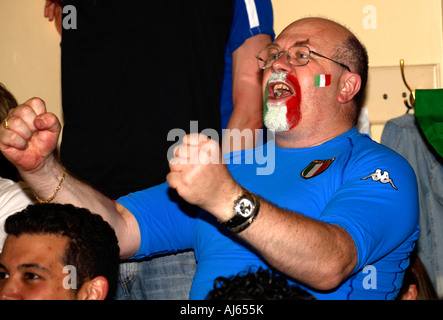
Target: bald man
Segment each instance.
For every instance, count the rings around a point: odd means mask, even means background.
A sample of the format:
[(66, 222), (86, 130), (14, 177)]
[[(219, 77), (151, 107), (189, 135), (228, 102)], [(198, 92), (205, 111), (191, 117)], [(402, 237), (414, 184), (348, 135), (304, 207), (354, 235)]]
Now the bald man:
[[(276, 269), (310, 292), (318, 299), (394, 299), (399, 291), (410, 253), (418, 236), (418, 202), (416, 178), (411, 167), (401, 156), (358, 132), (356, 126), (368, 69), (368, 59), (366, 49), (348, 29), (332, 21), (318, 18), (308, 18), (293, 22), (276, 39), (257, 54), (258, 67), (263, 69), (264, 122), (276, 138), (259, 148), (222, 156), (215, 142), (197, 134), (186, 136), (170, 161), (170, 171), (164, 184), (123, 197), (113, 202), (67, 173), (63, 181), (63, 168), (53, 155), (61, 125), (54, 115), (47, 113), (44, 102), (33, 98), (9, 114), (8, 125), (0, 127), (0, 149), (17, 168), (40, 199), (80, 204), (101, 215), (116, 229), (122, 257), (141, 258), (161, 253), (195, 249), (198, 266), (190, 294), (191, 299), (204, 299), (217, 277), (234, 275), (253, 266)], [(265, 153), (274, 158), (275, 170), (259, 175), (260, 156)], [(379, 172), (385, 179), (372, 179)]]

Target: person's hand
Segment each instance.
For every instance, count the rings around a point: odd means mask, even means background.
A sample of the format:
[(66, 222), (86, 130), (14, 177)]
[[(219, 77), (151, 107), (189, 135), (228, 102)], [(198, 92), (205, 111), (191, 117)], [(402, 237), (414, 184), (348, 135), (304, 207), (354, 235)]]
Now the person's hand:
[(62, 34), (62, 7), (61, 0), (46, 0), (44, 10), (44, 17), (48, 18), (48, 19), (51, 23), (55, 18), (55, 25), (57, 30), (60, 35)]
[(174, 153), (174, 157), (169, 162), (169, 166), (171, 171), (167, 176), (167, 181), (170, 187), (177, 190), (178, 194), (187, 202), (201, 207), (215, 216), (221, 221), (226, 221), (233, 217), (233, 202), (241, 192), (241, 187), (234, 181), (222, 159), (222, 155), (218, 143), (200, 134), (192, 134), (184, 137), (182, 144), (175, 148)]
[(38, 98), (31, 98), (23, 104), (11, 109), (6, 119), (2, 123), (0, 127), (0, 150), (9, 161), (16, 166), (18, 170), (27, 172), (39, 170), (44, 164), (46, 160), (52, 155), (56, 147), (61, 129), (61, 124), (55, 115), (47, 112), (44, 101)]
[(53, 21), (53, 20), (55, 17), (56, 7), (60, 5), (59, 4), (57, 1), (51, 0), (46, 0), (44, 10), (44, 17), (48, 18), (49, 21)]

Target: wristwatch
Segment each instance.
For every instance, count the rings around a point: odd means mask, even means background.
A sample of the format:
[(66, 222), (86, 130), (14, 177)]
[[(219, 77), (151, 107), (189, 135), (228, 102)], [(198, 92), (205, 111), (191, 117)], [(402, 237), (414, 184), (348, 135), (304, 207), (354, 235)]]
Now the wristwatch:
[(260, 206), (260, 200), (258, 196), (250, 192), (246, 189), (242, 187), (242, 194), (238, 197), (234, 203), (233, 209), (235, 213), (234, 217), (230, 220), (221, 224), (225, 225), (231, 232), (238, 233), (249, 227), (252, 222), (254, 222), (259, 212)]

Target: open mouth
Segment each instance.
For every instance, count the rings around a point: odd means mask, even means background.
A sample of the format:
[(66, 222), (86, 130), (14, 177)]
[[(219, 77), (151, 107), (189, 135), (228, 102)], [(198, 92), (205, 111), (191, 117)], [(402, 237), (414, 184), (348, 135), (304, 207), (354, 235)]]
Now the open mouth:
[(294, 95), (294, 92), (290, 86), (285, 83), (281, 82), (275, 82), (277, 83), (273, 83), (269, 84), (268, 88), (269, 92), (269, 97), (276, 99), (284, 99), (290, 97)]
[(290, 89), (286, 84), (282, 83), (277, 83), (279, 84), (275, 84), (272, 89), (274, 94), (275, 99), (276, 98), (285, 97), (289, 96), (293, 94)]
[(286, 131), (296, 126), (299, 122), (301, 118), (301, 91), (299, 83), (295, 76), (284, 73), (273, 73), (269, 78), (265, 92), (264, 109), (264, 122), (267, 128), (271, 128), (278, 132)]
[(289, 75), (285, 73), (272, 73), (267, 84), (268, 96), (269, 99), (282, 101), (294, 96), (296, 91), (294, 88), (296, 88), (297, 81), (294, 77)]

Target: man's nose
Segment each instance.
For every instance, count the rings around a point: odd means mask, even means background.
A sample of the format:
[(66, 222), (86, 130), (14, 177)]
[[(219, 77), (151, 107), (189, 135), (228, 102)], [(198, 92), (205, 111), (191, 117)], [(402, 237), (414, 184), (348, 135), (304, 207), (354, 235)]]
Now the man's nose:
[(278, 59), (274, 60), (274, 61), (271, 67), (273, 71), (273, 72), (277, 73), (284, 72), (290, 72), (292, 68), (292, 64), (290, 64), (288, 57), (289, 59), (289, 57), (287, 52), (285, 52), (281, 54)]
[(0, 300), (21, 300), (18, 286), (12, 281), (8, 279), (9, 280), (2, 280), (4, 281), (0, 286)]

